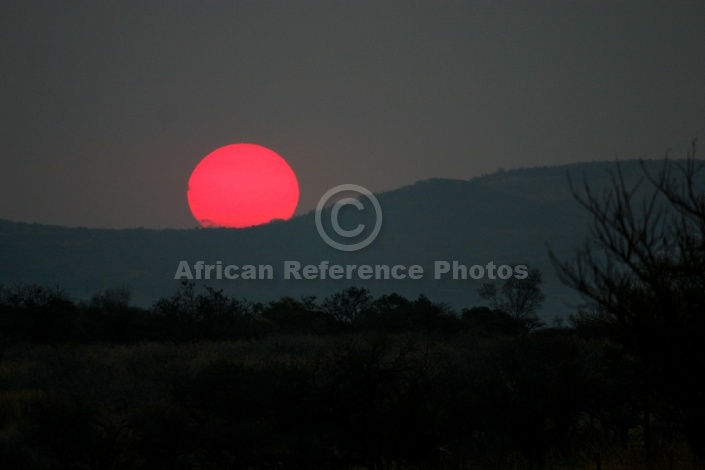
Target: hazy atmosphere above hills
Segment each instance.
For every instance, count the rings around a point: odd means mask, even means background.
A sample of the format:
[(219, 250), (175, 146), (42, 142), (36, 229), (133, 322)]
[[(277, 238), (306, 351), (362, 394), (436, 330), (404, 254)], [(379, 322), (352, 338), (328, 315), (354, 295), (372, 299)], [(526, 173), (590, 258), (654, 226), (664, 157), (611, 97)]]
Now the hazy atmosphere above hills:
[(299, 180), (301, 194), (297, 214), (309, 213), (324, 192), (337, 184), (355, 183), (379, 193), (431, 178), (468, 179), (497, 170), (612, 159), (661, 158), (670, 147), (681, 158), (691, 139), (705, 136), (705, 4), (701, 2), (608, 1), (466, 2), (196, 2), (178, 0), (166, 2), (41, 2), (5, 1), (0, 4), (0, 123), (0, 219), (58, 225), (109, 228), (189, 228), (197, 225), (186, 205), (187, 178), (199, 160), (217, 147), (236, 142), (254, 142), (275, 150), (291, 165)]

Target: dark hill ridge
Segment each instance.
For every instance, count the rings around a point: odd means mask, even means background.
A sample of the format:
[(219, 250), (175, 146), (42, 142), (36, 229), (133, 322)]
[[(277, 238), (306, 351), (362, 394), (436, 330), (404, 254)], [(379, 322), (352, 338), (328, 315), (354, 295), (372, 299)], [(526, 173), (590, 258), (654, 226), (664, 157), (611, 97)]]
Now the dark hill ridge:
[[(469, 307), (479, 303), (475, 291), (483, 281), (473, 280), (433, 279), (434, 262), (440, 260), (470, 265), (526, 263), (541, 269), (545, 275), (547, 299), (543, 313), (544, 318), (571, 313), (580, 298), (558, 282), (547, 255), (547, 244), (562, 257), (569, 257), (588, 235), (589, 217), (571, 197), (567, 176), (569, 171), (579, 183), (584, 176), (592, 187), (599, 188), (607, 184), (613, 163), (597, 162), (553, 167), (531, 168), (502, 171), (470, 180), (432, 179), (377, 195), (384, 214), (384, 222), (379, 237), (367, 248), (355, 253), (340, 252), (325, 245), (316, 231), (313, 212), (282, 222), (246, 229), (199, 229), (177, 230), (72, 228), (0, 221), (0, 283), (31, 282), (61, 287), (76, 297), (84, 298), (104, 289), (125, 285), (132, 291), (135, 303), (146, 306), (175, 290), (179, 281), (173, 279), (180, 261), (232, 264), (270, 264), (275, 272), (274, 280), (211, 280), (204, 283), (239, 297), (262, 301), (273, 300), (283, 295), (324, 297), (352, 284), (369, 288), (374, 295), (395, 292), (414, 298), (422, 293), (434, 301), (443, 301), (456, 308)], [(422, 265), (426, 271), (422, 280), (283, 280), (283, 263), (287, 261), (318, 265), (323, 259), (335, 264), (385, 264)], [(638, 161), (621, 162), (626, 179), (635, 181), (640, 172)], [(660, 161), (646, 163), (655, 173), (660, 167)]]

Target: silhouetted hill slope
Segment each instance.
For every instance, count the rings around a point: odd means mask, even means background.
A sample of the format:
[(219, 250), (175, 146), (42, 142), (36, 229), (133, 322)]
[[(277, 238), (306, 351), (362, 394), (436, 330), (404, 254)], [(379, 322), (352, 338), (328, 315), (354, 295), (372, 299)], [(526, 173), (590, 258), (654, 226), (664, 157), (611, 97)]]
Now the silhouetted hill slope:
[[(125, 285), (131, 289), (136, 304), (145, 305), (173, 292), (179, 282), (174, 277), (180, 261), (232, 264), (270, 264), (276, 273), (273, 280), (211, 280), (202, 282), (236, 296), (260, 301), (273, 300), (284, 295), (295, 296), (312, 295), (323, 297), (351, 285), (367, 287), (376, 295), (394, 292), (413, 298), (421, 294), (459, 308), (479, 304), (475, 290), (485, 281), (444, 278), (436, 281), (433, 275), (434, 262), (440, 260), (470, 265), (527, 263), (544, 271), (547, 298), (542, 314), (544, 318), (573, 312), (565, 303), (576, 304), (580, 299), (558, 282), (547, 255), (547, 244), (561, 257), (569, 257), (588, 235), (590, 218), (571, 197), (567, 176), (569, 171), (579, 184), (584, 177), (595, 189), (606, 186), (613, 163), (596, 162), (553, 167), (532, 168), (503, 171), (469, 180), (431, 179), (377, 195), (384, 214), (384, 222), (379, 237), (368, 247), (356, 253), (339, 252), (325, 244), (316, 231), (313, 212), (282, 222), (246, 229), (211, 229), (165, 230), (127, 229), (115, 230), (62, 227), (0, 221), (0, 283), (30, 282), (62, 287), (76, 297), (87, 297), (103, 289)], [(283, 280), (283, 262), (291, 261), (318, 265), (323, 259), (335, 264), (384, 264), (423, 265), (425, 272), (422, 280)], [(621, 162), (627, 181), (634, 181), (641, 174), (637, 161)], [(656, 171), (662, 162), (648, 162), (648, 166)]]

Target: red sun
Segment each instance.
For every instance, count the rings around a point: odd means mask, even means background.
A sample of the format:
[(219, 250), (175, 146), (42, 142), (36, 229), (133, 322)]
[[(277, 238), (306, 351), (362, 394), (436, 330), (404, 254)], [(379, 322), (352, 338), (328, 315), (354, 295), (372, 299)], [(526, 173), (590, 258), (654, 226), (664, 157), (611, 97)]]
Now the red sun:
[(276, 219), (287, 220), (294, 214), (299, 198), (299, 189), (296, 175), (284, 159), (274, 152), (264, 147), (252, 144), (232, 144), (217, 149), (209, 154), (196, 166), (189, 180), (187, 197), (191, 212), (197, 221), (204, 227), (225, 227), (240, 228), (264, 224)]

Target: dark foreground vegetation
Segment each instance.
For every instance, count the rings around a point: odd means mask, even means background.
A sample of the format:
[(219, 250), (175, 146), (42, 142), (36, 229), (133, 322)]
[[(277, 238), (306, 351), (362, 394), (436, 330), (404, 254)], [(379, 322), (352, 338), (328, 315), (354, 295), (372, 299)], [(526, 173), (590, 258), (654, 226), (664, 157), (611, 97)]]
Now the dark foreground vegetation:
[(30, 285), (4, 289), (0, 306), (1, 355), (0, 362), (0, 459), (7, 468), (175, 469), (228, 468), (530, 468), (617, 468), (646, 468), (643, 440), (645, 399), (651, 399), (653, 448), (649, 458), (660, 468), (685, 468), (693, 462), (686, 435), (673, 415), (677, 411), (664, 395), (644, 396), (642, 382), (644, 363), (624, 347), (609, 340), (575, 319), (570, 327), (532, 329), (521, 319), (484, 307), (455, 312), (423, 297), (413, 300), (393, 295), (372, 298), (364, 289), (350, 288), (322, 301), (284, 298), (266, 305), (250, 304), (226, 297), (219, 292), (183, 284), (177, 293), (147, 310), (130, 306), (126, 290), (107, 291), (86, 302), (73, 302), (59, 291)]
[(249, 303), (210, 289), (183, 283), (176, 293), (146, 309), (131, 306), (125, 289), (108, 290), (87, 301), (74, 301), (57, 289), (35, 286), (7, 286), (0, 289), (0, 469), (254, 469), (258, 468), (485, 469), (680, 469), (703, 468), (705, 447), (705, 198), (696, 185), (697, 162), (691, 157), (684, 166), (675, 168), (667, 161), (661, 174), (644, 178), (653, 195), (644, 199), (616, 173), (612, 190), (596, 195), (589, 190), (575, 195), (596, 220), (592, 240), (569, 261), (553, 259), (564, 281), (584, 294), (591, 303), (563, 324), (543, 325), (535, 314), (542, 301), (540, 273), (534, 271), (526, 281), (483, 286), (478, 292), (489, 306), (454, 311), (423, 296), (411, 300), (394, 294), (373, 298), (366, 289), (349, 288), (323, 300), (283, 298), (264, 304)]

